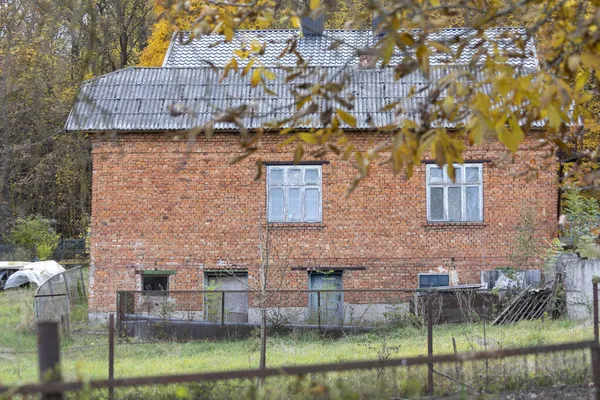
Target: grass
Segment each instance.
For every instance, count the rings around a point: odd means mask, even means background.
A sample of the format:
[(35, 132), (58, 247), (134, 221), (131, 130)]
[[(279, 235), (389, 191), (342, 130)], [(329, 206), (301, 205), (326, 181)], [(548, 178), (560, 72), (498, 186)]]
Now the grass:
[[(257, 337), (235, 341), (176, 343), (141, 343), (133, 341), (116, 345), (115, 377), (125, 377), (257, 368), (259, 358), (259, 342)], [(332, 362), (426, 355), (426, 330), (413, 327), (398, 327), (375, 333), (347, 336), (341, 339), (326, 339), (313, 334), (274, 336), (269, 339), (267, 361), (268, 366)], [(32, 305), (33, 289), (0, 291), (0, 384), (7, 385), (36, 382), (38, 378), (36, 346), (36, 338), (34, 330)], [(486, 326), (485, 348), (490, 349), (538, 345), (591, 339), (593, 334), (591, 325), (564, 320), (542, 320), (517, 323), (509, 326)], [(63, 376), (67, 380), (86, 378), (107, 378), (108, 364), (108, 336), (98, 327), (91, 328), (75, 323), (75, 330), (69, 337), (61, 339)], [(434, 327), (434, 354), (453, 353), (452, 338), (455, 338), (459, 352), (484, 350), (483, 324), (466, 324), (462, 325), (442, 325)], [(85, 318), (85, 309), (74, 312), (73, 320)], [(454, 371), (454, 366), (450, 366), (448, 372)]]

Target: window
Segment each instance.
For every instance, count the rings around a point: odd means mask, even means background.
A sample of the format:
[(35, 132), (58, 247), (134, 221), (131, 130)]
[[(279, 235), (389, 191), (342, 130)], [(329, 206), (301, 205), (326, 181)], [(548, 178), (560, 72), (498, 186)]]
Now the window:
[(449, 274), (419, 274), (419, 288), (443, 287), (449, 286)]
[(427, 221), (465, 221), (474, 222), (483, 220), (482, 164), (471, 164), (455, 165), (455, 182), (451, 180), (447, 173), (447, 167), (441, 168), (434, 164), (428, 164), (427, 169)]
[(269, 222), (318, 222), (322, 220), (321, 214), (322, 190), (321, 181), (322, 183), (321, 166), (309, 165), (305, 166), (267, 166), (267, 209)]
[(169, 274), (142, 274), (142, 291), (169, 291)]

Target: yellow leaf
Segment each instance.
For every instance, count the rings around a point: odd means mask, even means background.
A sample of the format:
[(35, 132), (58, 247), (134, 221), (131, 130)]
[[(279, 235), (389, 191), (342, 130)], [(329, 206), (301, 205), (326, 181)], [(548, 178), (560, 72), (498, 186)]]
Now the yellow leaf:
[(271, 71), (267, 69), (263, 69), (262, 72), (264, 77), (269, 80), (273, 80), (276, 78), (275, 74)]
[(250, 53), (246, 50), (243, 50), (237, 49), (233, 51), (235, 55), (236, 55), (242, 59), (246, 59), (249, 57)]
[(576, 93), (580, 92), (584, 88), (588, 81), (589, 77), (589, 69), (585, 71), (581, 72), (577, 78), (575, 88)]
[(253, 40), (250, 45), (250, 48), (253, 53), (257, 53), (260, 52), (262, 47), (261, 46), (259, 42), (255, 40)]
[(234, 35), (234, 33), (233, 29), (227, 25), (223, 27), (224, 34), (227, 42), (229, 42), (233, 39)]
[(341, 109), (337, 109), (336, 112), (339, 118), (344, 122), (351, 127), (356, 127), (356, 118), (352, 115), (345, 111)]
[(483, 141), (485, 132), (485, 128), (482, 120), (481, 122), (479, 118), (472, 116), (469, 121), (467, 127), (468, 125), (469, 139), (471, 144), (480, 145)]
[(244, 68), (241, 75), (244, 76), (246, 76), (249, 72), (254, 62), (254, 58), (250, 59), (246, 66)]
[(417, 60), (419, 66), (424, 73), (428, 76), (429, 74), (429, 49), (425, 46), (423, 45), (418, 48), (416, 52)]
[(318, 144), (319, 142), (317, 137), (313, 134), (306, 132), (302, 132), (298, 134), (299, 138), (306, 143), (311, 144)]
[(432, 41), (428, 43), (439, 52), (444, 53), (451, 53), (451, 49), (440, 42)]
[(298, 164), (301, 160), (303, 156), (304, 152), (304, 151), (303, 147), (301, 143), (299, 143), (296, 148), (294, 154), (294, 164)]
[(251, 80), (251, 85), (252, 87), (256, 87), (261, 81), (261, 74), (259, 69), (254, 69), (252, 73)]
[(310, 0), (310, 9), (313, 10), (314, 10), (320, 7), (320, 0)]
[(400, 34), (399, 38), (401, 42), (408, 46), (413, 46), (415, 43), (413, 36), (406, 32), (404, 32)]
[(448, 96), (446, 97), (445, 97), (442, 104), (442, 108), (444, 112), (449, 117), (454, 109), (454, 99), (452, 96)]
[(514, 139), (517, 143), (517, 145), (521, 143), (524, 139), (524, 133), (517, 119), (514, 115), (512, 115), (509, 120), (509, 125), (511, 129)]
[(301, 24), (300, 22), (300, 18), (296, 16), (292, 17), (291, 18), (291, 22), (293, 27), (298, 29), (298, 27), (299, 29)]

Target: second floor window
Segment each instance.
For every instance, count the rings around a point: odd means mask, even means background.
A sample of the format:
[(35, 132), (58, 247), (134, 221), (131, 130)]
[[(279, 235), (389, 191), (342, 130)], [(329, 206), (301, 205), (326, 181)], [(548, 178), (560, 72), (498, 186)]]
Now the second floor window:
[(455, 165), (455, 181), (451, 180), (447, 172), (447, 167), (441, 168), (434, 164), (428, 164), (427, 169), (427, 219), (432, 222), (453, 221), (478, 222), (483, 220), (482, 164), (471, 164)]
[(300, 165), (280, 166), (267, 166), (267, 213), (269, 222), (321, 222), (322, 182), (321, 165)]

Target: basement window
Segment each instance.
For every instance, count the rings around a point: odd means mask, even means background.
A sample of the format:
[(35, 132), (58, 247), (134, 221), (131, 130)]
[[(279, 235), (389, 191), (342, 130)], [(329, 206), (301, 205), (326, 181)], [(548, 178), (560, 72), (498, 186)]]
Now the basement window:
[(419, 282), (419, 288), (445, 287), (450, 286), (449, 279), (449, 274), (425, 273), (427, 274), (419, 274), (418, 278)]
[(142, 291), (147, 292), (165, 292), (169, 291), (169, 285), (170, 275), (174, 275), (174, 271), (144, 271), (141, 276), (142, 282)]

